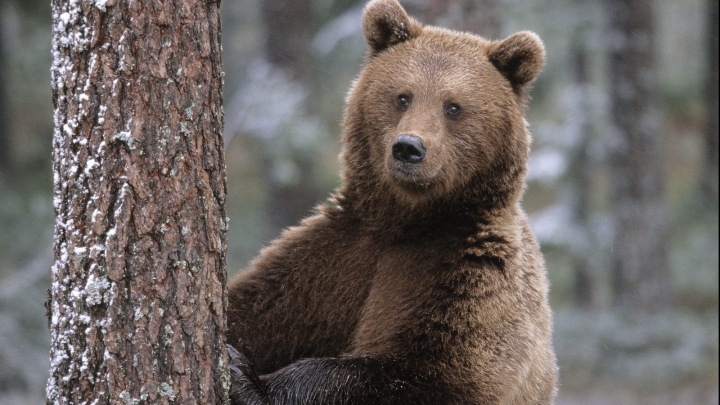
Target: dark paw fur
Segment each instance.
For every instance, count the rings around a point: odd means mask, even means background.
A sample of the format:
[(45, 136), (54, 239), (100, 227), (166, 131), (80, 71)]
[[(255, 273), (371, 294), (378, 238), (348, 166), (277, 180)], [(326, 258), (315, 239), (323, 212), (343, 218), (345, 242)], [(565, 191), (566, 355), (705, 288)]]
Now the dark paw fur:
[(241, 353), (231, 345), (227, 344), (227, 348), (230, 360), (229, 367), (231, 375), (231, 382), (230, 397), (232, 405), (256, 405), (265, 404), (264, 400), (266, 389), (264, 383), (254, 370), (248, 359)]

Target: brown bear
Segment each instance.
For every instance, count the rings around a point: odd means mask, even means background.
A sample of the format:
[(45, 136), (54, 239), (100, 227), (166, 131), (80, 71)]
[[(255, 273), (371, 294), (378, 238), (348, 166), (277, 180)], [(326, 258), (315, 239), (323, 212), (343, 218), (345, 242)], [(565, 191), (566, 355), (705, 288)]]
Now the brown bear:
[(330, 201), (296, 227), (286, 230), (229, 287), (228, 342), (240, 351), (231, 350), (233, 378), (231, 394), (234, 404), (552, 404), (556, 389), (557, 369), (551, 342), (551, 314), (548, 303), (548, 283), (540, 251), (519, 203), (523, 193), (530, 139), (524, 116), (526, 86), (537, 76), (544, 62), (544, 45), (534, 33), (521, 32), (496, 42), (473, 35), (423, 25), (408, 16), (396, 0), (373, 0), (364, 9), (363, 30), (371, 51), (349, 94), (344, 122), (342, 185)]

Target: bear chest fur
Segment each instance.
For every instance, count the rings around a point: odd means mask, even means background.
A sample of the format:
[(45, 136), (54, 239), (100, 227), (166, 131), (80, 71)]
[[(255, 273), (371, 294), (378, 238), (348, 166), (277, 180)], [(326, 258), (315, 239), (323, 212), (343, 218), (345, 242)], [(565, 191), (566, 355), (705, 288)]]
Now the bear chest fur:
[(480, 345), (488, 323), (495, 323), (492, 307), (492, 301), (500, 290), (512, 288), (512, 280), (506, 276), (502, 263), (489, 257), (479, 257), (465, 254), (466, 238), (439, 234), (437, 239), (427, 237), (378, 247), (375, 273), (354, 338), (354, 352), (397, 353), (414, 353), (418, 359), (437, 357), (448, 359), (473, 350)]

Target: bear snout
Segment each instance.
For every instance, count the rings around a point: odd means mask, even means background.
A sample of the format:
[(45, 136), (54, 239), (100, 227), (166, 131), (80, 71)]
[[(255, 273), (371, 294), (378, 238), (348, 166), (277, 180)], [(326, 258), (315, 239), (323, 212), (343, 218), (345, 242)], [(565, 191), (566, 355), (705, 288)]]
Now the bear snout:
[(394, 159), (404, 163), (414, 163), (412, 164), (420, 163), (424, 158), (427, 152), (420, 138), (414, 135), (400, 134), (396, 139), (392, 147), (392, 155)]

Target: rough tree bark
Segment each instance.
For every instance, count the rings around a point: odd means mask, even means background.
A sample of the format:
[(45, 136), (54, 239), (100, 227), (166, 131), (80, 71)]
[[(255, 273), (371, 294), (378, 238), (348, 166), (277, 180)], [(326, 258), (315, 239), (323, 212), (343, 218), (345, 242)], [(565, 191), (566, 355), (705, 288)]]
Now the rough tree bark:
[(615, 236), (613, 244), (614, 295), (616, 304), (643, 311), (658, 311), (672, 302), (668, 250), (668, 214), (665, 201), (664, 141), (658, 104), (655, 53), (655, 39), (652, 3), (645, 0), (605, 0), (609, 18), (608, 47), (611, 112), (613, 126), (612, 149), (610, 158)]
[(53, 0), (53, 54), (52, 83), (55, 118), (53, 146), (54, 200), (56, 215), (53, 276), (51, 295), (51, 366), (47, 389), (47, 404), (199, 404), (228, 403), (227, 354), (225, 350), (225, 257), (227, 224), (225, 206), (226, 186), (222, 136), (222, 95), (219, 1), (145, 0)]

